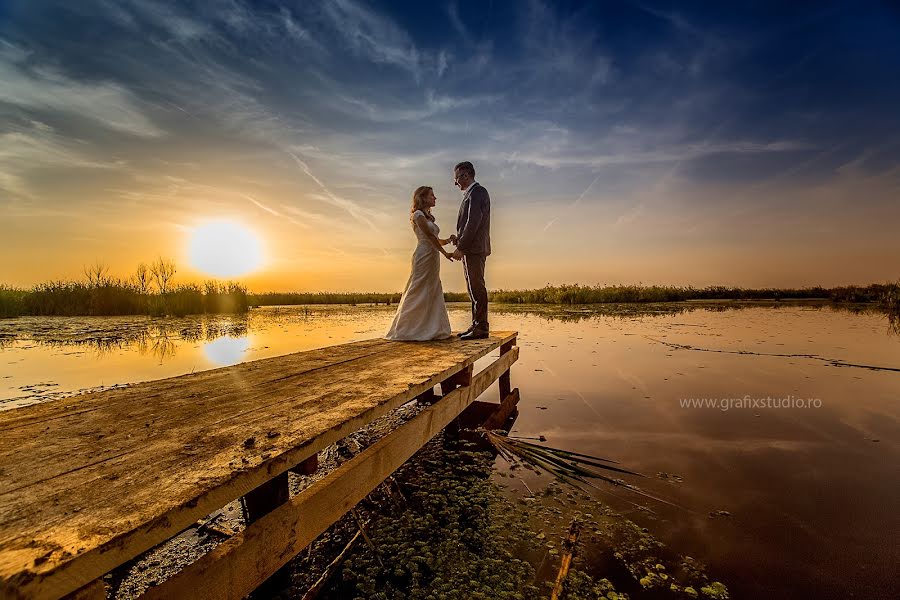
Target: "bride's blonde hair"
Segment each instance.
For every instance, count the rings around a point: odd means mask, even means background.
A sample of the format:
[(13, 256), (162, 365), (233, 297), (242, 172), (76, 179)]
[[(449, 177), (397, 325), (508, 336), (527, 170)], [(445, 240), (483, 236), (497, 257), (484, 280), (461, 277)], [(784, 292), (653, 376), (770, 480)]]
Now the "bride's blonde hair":
[(412, 198), (412, 204), (410, 213), (410, 217), (412, 221), (412, 216), (417, 210), (421, 210), (430, 221), (434, 222), (435, 219), (431, 212), (430, 207), (424, 206), (425, 199), (430, 192), (432, 192), (433, 188), (428, 186), (419, 186), (414, 192)]

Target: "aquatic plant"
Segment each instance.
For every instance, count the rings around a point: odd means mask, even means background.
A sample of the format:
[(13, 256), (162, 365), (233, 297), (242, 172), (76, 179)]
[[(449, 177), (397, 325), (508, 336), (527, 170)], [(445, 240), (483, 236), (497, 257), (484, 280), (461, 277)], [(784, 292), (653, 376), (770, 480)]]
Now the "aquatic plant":
[[(647, 477), (639, 473), (617, 466), (618, 462), (612, 460), (531, 443), (519, 438), (511, 437), (496, 431), (480, 430), (483, 436), (512, 467), (525, 465), (552, 475), (558, 479), (582, 490), (584, 485), (598, 489), (590, 480), (598, 479), (616, 487), (623, 488), (646, 498), (674, 506), (672, 503), (646, 492), (620, 479), (600, 473), (596, 469), (640, 477)], [(646, 508), (626, 499), (629, 503), (646, 510)]]
[[(649, 590), (653, 597), (674, 599), (727, 598), (727, 588), (709, 578), (700, 562), (669, 550), (649, 532), (584, 492), (565, 493), (558, 481), (550, 481), (540, 494), (517, 498), (519, 490), (506, 489), (496, 481), (495, 456), (477, 446), (440, 435), (426, 445), (391, 478), (404, 492), (389, 502), (365, 501), (356, 508), (367, 511), (370, 522), (366, 529), (374, 544), (348, 544), (358, 529), (357, 519), (344, 518), (323, 536), (331, 545), (320, 539), (313, 552), (300, 554), (291, 565), (293, 585), (278, 595), (277, 599), (298, 598), (314, 584), (318, 599), (355, 598), (359, 600), (401, 598), (409, 600), (490, 598), (509, 599), (549, 598), (562, 563), (562, 541), (569, 523), (576, 518), (584, 531), (574, 549), (571, 569), (566, 577), (561, 600), (627, 600), (631, 591)], [(320, 574), (333, 562), (330, 557), (347, 549), (341, 563), (330, 570), (329, 580), (321, 582)], [(598, 571), (597, 557), (602, 555), (619, 566)], [(639, 584), (650, 573), (654, 574), (649, 588)], [(706, 587), (716, 596), (700, 592)]]
[(512, 507), (499, 501), (498, 489), (489, 481), (492, 468), (489, 455), (462, 450), (447, 456), (439, 445), (431, 444), (419, 453), (419, 460), (407, 465), (403, 476), (406, 504), (391, 511), (383, 508), (372, 515), (372, 526), (369, 532), (378, 554), (367, 545), (360, 545), (342, 566), (340, 580), (336, 576), (323, 598), (402, 598), (413, 599), (440, 598), (467, 600), (476, 598), (509, 600), (540, 597), (539, 589), (533, 583), (535, 572), (530, 563), (516, 555), (517, 549), (536, 542), (522, 523), (510, 522)]

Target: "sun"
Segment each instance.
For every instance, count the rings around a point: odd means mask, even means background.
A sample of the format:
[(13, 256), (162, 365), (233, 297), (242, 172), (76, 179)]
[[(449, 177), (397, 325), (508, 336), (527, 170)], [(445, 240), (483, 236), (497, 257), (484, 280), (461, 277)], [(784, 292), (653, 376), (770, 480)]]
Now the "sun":
[(189, 261), (193, 267), (207, 274), (219, 277), (235, 277), (247, 274), (261, 268), (263, 261), (262, 246), (258, 237), (247, 227), (231, 221), (217, 221), (200, 225), (193, 230), (189, 246)]

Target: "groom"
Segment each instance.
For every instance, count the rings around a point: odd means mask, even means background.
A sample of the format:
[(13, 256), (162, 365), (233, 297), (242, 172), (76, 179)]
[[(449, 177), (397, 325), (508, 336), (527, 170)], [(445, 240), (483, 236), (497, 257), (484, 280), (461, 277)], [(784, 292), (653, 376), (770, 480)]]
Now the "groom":
[(490, 237), (490, 198), (487, 190), (475, 181), (475, 171), (471, 162), (466, 161), (458, 163), (454, 170), (454, 183), (463, 193), (463, 199), (459, 211), (457, 224), (456, 249), (452, 255), (453, 259), (462, 260), (472, 307), (473, 322), (471, 327), (465, 332), (458, 334), (462, 340), (487, 338), (489, 334), (488, 311), (488, 295), (485, 282), (485, 268), (486, 258), (491, 254)]

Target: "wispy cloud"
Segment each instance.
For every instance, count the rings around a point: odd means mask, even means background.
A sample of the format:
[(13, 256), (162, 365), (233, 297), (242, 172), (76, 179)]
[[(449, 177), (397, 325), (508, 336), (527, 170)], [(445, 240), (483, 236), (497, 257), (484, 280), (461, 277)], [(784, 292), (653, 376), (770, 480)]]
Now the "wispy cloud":
[(370, 210), (364, 209), (356, 203), (332, 192), (325, 184), (325, 183), (314, 174), (307, 163), (294, 152), (290, 150), (284, 150), (294, 160), (297, 165), (322, 191), (326, 200), (335, 206), (343, 210), (357, 220), (362, 223), (366, 224), (370, 229), (375, 230), (376, 228), (370, 217), (374, 213)]
[(455, 0), (451, 0), (447, 6), (447, 17), (455, 33), (463, 42), (467, 44), (471, 43), (471, 32), (464, 23), (460, 15), (459, 6)]
[(0, 102), (14, 105), (29, 111), (45, 111), (50, 110), (86, 119), (115, 130), (143, 137), (155, 137), (164, 134), (138, 106), (138, 101), (127, 89), (113, 82), (86, 82), (73, 79), (50, 65), (32, 65), (28, 51), (0, 40), (0, 80), (3, 84), (0, 88)]
[(16, 196), (28, 198), (35, 197), (30, 184), (30, 174), (36, 170), (50, 168), (79, 169), (116, 169), (124, 167), (121, 163), (100, 161), (86, 156), (84, 144), (73, 142), (54, 133), (49, 127), (42, 123), (37, 123), (29, 129), (21, 129), (0, 133), (0, 188)]
[(330, 20), (333, 27), (341, 36), (350, 49), (359, 56), (378, 63), (394, 66), (404, 70), (413, 75), (416, 80), (420, 80), (426, 68), (433, 68), (434, 63), (431, 57), (421, 52), (413, 42), (409, 34), (390, 19), (383, 16), (358, 3), (348, 0), (333, 0), (324, 5), (323, 10)]
[(602, 175), (597, 175), (591, 182), (585, 190), (575, 200), (572, 205), (573, 208), (578, 206), (591, 189), (593, 188), (600, 179)]
[(471, 108), (492, 103), (498, 101), (498, 96), (494, 95), (478, 94), (457, 97), (437, 94), (432, 90), (426, 90), (421, 103), (412, 104), (408, 101), (402, 104), (395, 102), (389, 105), (380, 104), (363, 98), (340, 94), (333, 99), (345, 105), (347, 111), (357, 116), (361, 114), (373, 122), (386, 123), (405, 121), (419, 121), (437, 115), (461, 109)]
[(254, 198), (246, 194), (240, 194), (245, 198), (257, 207), (274, 216), (281, 216), (279, 212), (265, 205)]
[(596, 168), (620, 165), (663, 163), (685, 161), (720, 154), (753, 154), (793, 152), (814, 150), (815, 146), (808, 143), (795, 141), (774, 141), (772, 142), (736, 142), (701, 144), (687, 144), (672, 148), (647, 151), (628, 151), (606, 154), (581, 151), (577, 148), (561, 148), (558, 152), (522, 151), (506, 154), (503, 159), (508, 162), (528, 164), (553, 169), (568, 167), (585, 167)]
[(645, 207), (642, 202), (631, 208), (627, 211), (619, 216), (614, 223), (614, 227), (620, 227), (632, 223), (643, 215), (645, 211)]

